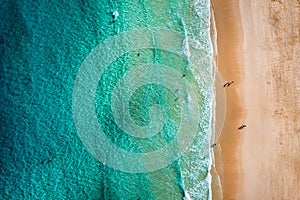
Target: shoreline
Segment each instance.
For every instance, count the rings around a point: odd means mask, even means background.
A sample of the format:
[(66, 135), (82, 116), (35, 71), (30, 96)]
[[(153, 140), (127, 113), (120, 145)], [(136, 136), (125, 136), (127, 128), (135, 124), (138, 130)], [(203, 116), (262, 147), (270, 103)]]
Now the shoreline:
[[(214, 150), (214, 154), (216, 166), (216, 170), (220, 177), (222, 192), (222, 198), (227, 199), (235, 199), (238, 192), (238, 188), (241, 184), (241, 179), (242, 175), (240, 167), (241, 165), (239, 157), (240, 157), (240, 151), (241, 139), (237, 129), (242, 122), (245, 114), (243, 108), (243, 100), (241, 94), (241, 82), (244, 72), (241, 66), (242, 58), (242, 51), (238, 51), (241, 47), (243, 34), (237, 24), (241, 24), (238, 6), (238, 0), (222, 1), (213, 0), (213, 3), (215, 11), (214, 12), (216, 22), (218, 55), (217, 60), (217, 68), (220, 73), (224, 83), (233, 80), (234, 82), (229, 88), (223, 88), (223, 85), (216, 85), (216, 99), (225, 97), (220, 97), (220, 91), (224, 91), (226, 94), (225, 98), (226, 103), (226, 113), (225, 122), (220, 136), (216, 142), (219, 144)], [(213, 197), (220, 196), (217, 191), (213, 187)], [(216, 116), (220, 111), (220, 107), (216, 104)], [(223, 122), (217, 120), (216, 125)]]
[[(221, 149), (219, 145), (216, 145), (221, 133), (224, 124), (226, 111), (226, 106), (223, 104), (226, 100), (226, 96), (225, 92), (220, 92), (219, 88), (222, 85), (223, 81), (217, 67), (218, 50), (217, 47), (217, 35), (214, 6), (212, 2), (210, 2), (210, 33), (212, 49), (213, 54), (212, 59), (212, 66), (214, 70), (214, 93), (215, 99), (214, 103), (213, 126), (212, 131), (213, 129), (213, 134), (211, 135), (210, 146), (215, 145), (211, 152), (212, 161), (210, 170), (211, 178), (211, 198), (215, 200), (223, 200), (222, 193), (222, 187), (219, 173), (218, 172), (216, 163), (217, 163), (216, 159), (222, 158), (222, 156), (214, 157), (217, 151), (221, 156)], [(224, 112), (220, 112), (221, 109)], [(217, 110), (219, 111), (217, 115)]]

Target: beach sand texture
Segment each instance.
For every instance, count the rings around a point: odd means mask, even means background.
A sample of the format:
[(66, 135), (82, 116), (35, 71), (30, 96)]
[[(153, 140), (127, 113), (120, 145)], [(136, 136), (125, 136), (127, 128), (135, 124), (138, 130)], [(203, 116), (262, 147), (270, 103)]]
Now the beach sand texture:
[[(217, 168), (221, 178), (224, 199), (241, 199), (245, 200), (260, 199), (300, 199), (300, 80), (300, 1), (296, 0), (287, 1), (273, 0), (233, 0), (227, 1), (213, 0), (218, 36), (218, 68), (222, 75), (224, 81), (235, 81), (230, 87), (226, 88), (227, 104), (227, 111), (225, 124), (219, 142), (221, 146), (224, 159), (224, 162), (217, 159), (220, 155), (216, 153)], [(237, 129), (243, 122), (248, 126), (239, 132)]]

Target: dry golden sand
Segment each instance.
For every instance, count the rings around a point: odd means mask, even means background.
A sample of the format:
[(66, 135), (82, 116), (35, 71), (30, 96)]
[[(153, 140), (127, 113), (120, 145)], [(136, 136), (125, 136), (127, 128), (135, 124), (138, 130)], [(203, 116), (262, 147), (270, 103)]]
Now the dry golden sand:
[[(300, 0), (285, 0), (213, 0), (218, 36), (218, 67), (224, 80), (235, 80), (234, 84), (226, 89), (227, 101), (227, 114), (224, 128), (219, 141), (222, 149), (224, 160), (217, 162), (217, 168), (220, 175), (223, 188), (223, 199), (251, 200), (256, 199), (268, 200), (277, 199), (283, 200), (300, 199)], [(241, 131), (236, 130), (241, 123), (245, 123), (247, 127)]]

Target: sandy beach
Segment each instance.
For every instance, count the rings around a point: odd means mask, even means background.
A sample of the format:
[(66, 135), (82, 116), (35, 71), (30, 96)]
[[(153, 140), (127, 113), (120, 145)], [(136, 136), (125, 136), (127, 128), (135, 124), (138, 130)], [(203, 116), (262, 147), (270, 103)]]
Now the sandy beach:
[[(287, 1), (273, 0), (230, 0), (226, 1), (214, 0), (213, 3), (216, 22), (218, 53), (217, 63), (224, 82), (233, 80), (235, 82), (230, 87), (226, 88), (227, 106), (226, 118), (223, 130), (218, 142), (222, 151), (222, 156), (219, 151), (215, 151), (216, 167), (221, 179), (223, 194), (223, 199), (240, 199), (244, 200), (261, 199), (300, 199), (300, 79), (300, 2), (296, 0)], [(243, 130), (237, 130), (241, 124), (247, 124)]]

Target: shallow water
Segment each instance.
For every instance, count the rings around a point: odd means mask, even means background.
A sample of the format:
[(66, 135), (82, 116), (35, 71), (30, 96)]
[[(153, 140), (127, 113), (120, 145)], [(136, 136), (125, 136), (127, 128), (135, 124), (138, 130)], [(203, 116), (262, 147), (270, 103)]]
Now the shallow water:
[[(209, 172), (211, 161), (209, 145), (211, 134), (213, 110), (213, 70), (211, 56), (212, 52), (209, 31), (209, 1), (183, 2), (179, 0), (166, 1), (78, 1), (74, 2), (62, 1), (52, 1), (52, 3), (11, 1), (3, 4), (1, 11), (1, 42), (2, 59), (1, 88), (1, 171), (0, 196), (5, 199), (182, 199), (185, 192), (195, 199), (210, 199), (210, 176)], [(101, 143), (90, 144), (98, 139), (84, 138), (94, 127), (91, 120), (84, 118), (85, 108), (92, 108), (91, 118), (95, 117), (102, 132), (113, 145), (133, 155), (142, 155), (140, 160), (127, 160), (120, 157), (113, 151), (107, 153)], [(131, 132), (135, 130), (140, 134), (139, 129), (132, 125), (126, 116), (126, 110), (119, 111), (128, 103), (128, 114), (139, 127), (155, 124), (145, 130), (145, 134), (155, 134), (150, 137), (137, 137)], [(139, 81), (148, 80), (147, 84), (135, 89), (129, 88), (115, 90), (117, 84), (122, 88), (128, 80), (132, 86), (138, 84), (137, 77), (144, 77)], [(171, 144), (172, 149), (153, 156), (147, 153), (159, 150)], [(93, 86), (93, 99), (74, 95), (78, 91), (88, 95)], [(143, 34), (127, 35), (128, 31), (141, 29)], [(129, 99), (124, 98), (127, 93), (133, 94)], [(106, 52), (102, 50), (105, 45), (110, 47)], [(187, 152), (180, 156), (187, 145)], [(89, 77), (81, 79), (81, 73)], [(83, 105), (82, 109), (73, 107), (78, 105)], [(140, 66), (145, 66), (139, 71), (135, 71)], [(160, 118), (161, 109), (165, 118)], [(121, 52), (122, 47), (130, 51)], [(126, 37), (119, 39), (124, 32)], [(103, 59), (109, 61), (105, 66)], [(128, 79), (121, 79), (127, 75)]]

